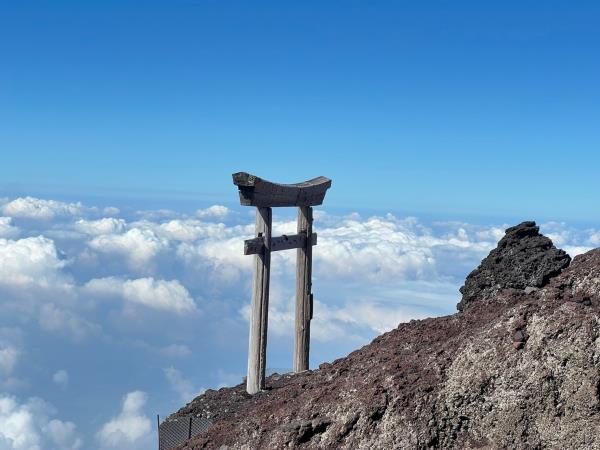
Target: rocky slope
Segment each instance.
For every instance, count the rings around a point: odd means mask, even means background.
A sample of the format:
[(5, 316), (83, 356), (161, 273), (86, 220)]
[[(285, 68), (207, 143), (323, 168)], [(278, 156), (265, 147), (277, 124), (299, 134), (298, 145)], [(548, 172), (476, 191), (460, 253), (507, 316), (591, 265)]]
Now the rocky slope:
[[(212, 418), (215, 423), (208, 432), (190, 441), (179, 449), (281, 449), (286, 448), (339, 449), (600, 449), (600, 249), (577, 257), (564, 271), (565, 255), (539, 236), (535, 224), (527, 223), (509, 230), (488, 262), (500, 258), (504, 269), (498, 272), (489, 269), (478, 286), (479, 275), (489, 267), (486, 261), (467, 281), (468, 307), (455, 315), (400, 324), (397, 329), (379, 336), (370, 344), (331, 364), (323, 364), (316, 370), (295, 375), (273, 376), (266, 381), (269, 389), (250, 398), (241, 386), (206, 392), (177, 413), (193, 413)], [(535, 238), (540, 245), (524, 243)]]

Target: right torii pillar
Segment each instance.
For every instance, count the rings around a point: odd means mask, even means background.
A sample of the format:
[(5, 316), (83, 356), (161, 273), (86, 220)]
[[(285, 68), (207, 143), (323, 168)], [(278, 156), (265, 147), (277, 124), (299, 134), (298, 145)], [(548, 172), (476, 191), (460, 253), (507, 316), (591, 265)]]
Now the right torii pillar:
[[(245, 241), (244, 254), (255, 254), (255, 262), (249, 344), (247, 392), (253, 394), (265, 388), (266, 351), (267, 337), (270, 266), (270, 253), (274, 251), (297, 248), (296, 304), (295, 309), (295, 342), (293, 368), (294, 372), (300, 372), (309, 369), (310, 325), (313, 310), (312, 279), (312, 246), (316, 245), (317, 235), (312, 231), (313, 217), (313, 206), (322, 204), (326, 191), (331, 185), (331, 179), (320, 177), (298, 184), (280, 184), (270, 182), (244, 172), (233, 173), (233, 182), (239, 189), (240, 201), (242, 205), (257, 207), (256, 228), (256, 238)], [(298, 207), (297, 235), (272, 237), (272, 207)]]
[[(306, 244), (297, 249), (296, 274), (296, 293), (295, 316), (295, 343), (293, 367), (294, 372), (300, 372), (309, 369), (310, 328), (310, 324), (313, 314), (312, 271), (312, 243), (310, 239), (306, 239)], [(313, 211), (311, 206), (301, 206), (298, 210), (297, 231), (299, 235), (312, 236)]]

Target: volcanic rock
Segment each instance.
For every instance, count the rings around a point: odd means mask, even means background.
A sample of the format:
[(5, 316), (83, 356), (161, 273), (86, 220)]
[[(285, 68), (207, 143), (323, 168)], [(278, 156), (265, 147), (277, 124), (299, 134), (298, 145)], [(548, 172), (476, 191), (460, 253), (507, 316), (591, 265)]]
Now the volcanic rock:
[[(213, 427), (183, 445), (178, 450), (222, 449), (478, 449), (600, 449), (600, 286), (600, 250), (594, 250), (574, 259), (572, 264), (555, 277), (538, 284), (540, 289), (526, 294), (522, 286), (491, 291), (481, 290), (482, 298), (474, 297), (464, 311), (450, 316), (412, 321), (378, 337), (368, 345), (314, 371), (267, 377), (267, 390), (252, 396), (245, 394), (243, 385), (205, 393), (180, 410), (177, 415), (196, 414), (211, 418)], [(510, 228), (507, 234), (525, 239), (539, 237), (535, 225), (525, 225), (520, 232)], [(528, 271), (527, 284), (541, 271), (534, 267), (523, 265)], [(537, 239), (546, 249), (548, 241)], [(545, 257), (535, 259), (546, 266)]]
[(528, 294), (546, 285), (551, 278), (557, 275), (570, 264), (571, 257), (562, 250), (557, 249), (549, 238), (540, 234), (535, 222), (527, 221), (507, 229), (504, 237), (499, 241), (498, 245), (467, 278), (464, 285), (460, 289), (463, 298), (457, 305), (458, 310), (462, 311), (474, 300), (486, 299), (495, 296), (502, 290), (507, 288), (522, 289)]

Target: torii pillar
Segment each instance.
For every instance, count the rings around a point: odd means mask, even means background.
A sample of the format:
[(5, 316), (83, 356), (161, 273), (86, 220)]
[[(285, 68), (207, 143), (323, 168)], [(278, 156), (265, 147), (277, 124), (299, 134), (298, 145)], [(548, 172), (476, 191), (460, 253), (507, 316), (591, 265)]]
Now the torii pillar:
[[(283, 184), (273, 183), (245, 172), (232, 174), (234, 184), (238, 186), (241, 205), (256, 207), (256, 238), (245, 241), (244, 255), (255, 254), (253, 290), (251, 309), (247, 383), (247, 393), (254, 394), (265, 388), (266, 353), (269, 297), (270, 255), (273, 251), (297, 248), (297, 253), (294, 362), (293, 367), (294, 373), (309, 369), (310, 323), (313, 311), (312, 280), (312, 246), (317, 244), (317, 234), (312, 232), (313, 214), (312, 206), (322, 204), (327, 190), (331, 185), (331, 179), (319, 177), (298, 184)], [(272, 238), (272, 207), (298, 207), (297, 234)]]

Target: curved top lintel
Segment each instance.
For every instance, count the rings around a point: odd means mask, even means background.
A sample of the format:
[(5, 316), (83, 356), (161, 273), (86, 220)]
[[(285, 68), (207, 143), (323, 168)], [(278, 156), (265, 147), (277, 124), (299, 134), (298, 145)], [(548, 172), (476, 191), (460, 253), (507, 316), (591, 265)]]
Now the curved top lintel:
[(272, 207), (312, 206), (322, 204), (327, 190), (331, 185), (331, 180), (322, 176), (298, 183), (292, 184), (283, 184), (271, 182), (245, 172), (239, 172), (232, 175), (234, 185), (238, 186), (241, 204), (247, 206)]

